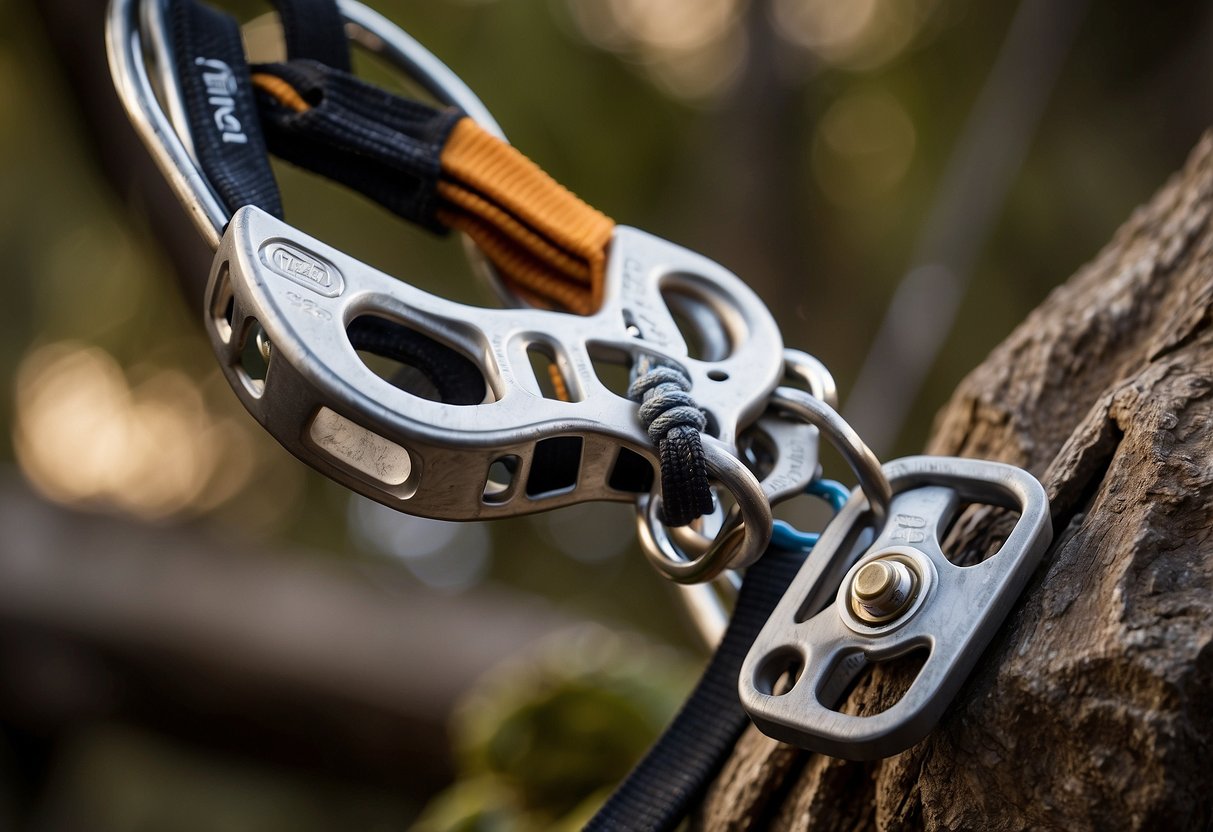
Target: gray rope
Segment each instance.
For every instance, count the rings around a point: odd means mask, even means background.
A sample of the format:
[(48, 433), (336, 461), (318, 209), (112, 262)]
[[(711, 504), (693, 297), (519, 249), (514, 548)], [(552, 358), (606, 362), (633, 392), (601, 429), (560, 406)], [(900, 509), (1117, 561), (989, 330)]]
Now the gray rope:
[(689, 393), (691, 381), (682, 371), (651, 356), (641, 356), (636, 365), (633, 380), (628, 391), (629, 398), (639, 403), (639, 418), (658, 451), (661, 473), (662, 508), (666, 524), (672, 527), (686, 525), (714, 508), (700, 432), (706, 428), (706, 416), (695, 404)]

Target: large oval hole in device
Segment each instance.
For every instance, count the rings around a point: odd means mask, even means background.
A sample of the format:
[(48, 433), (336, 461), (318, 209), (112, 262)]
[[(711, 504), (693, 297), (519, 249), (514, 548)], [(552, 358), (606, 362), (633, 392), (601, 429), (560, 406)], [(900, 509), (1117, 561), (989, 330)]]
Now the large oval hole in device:
[(489, 388), (483, 373), (476, 363), (461, 352), (403, 323), (376, 315), (365, 314), (354, 319), (346, 329), (350, 343), (368, 369), (394, 386), (414, 396), (432, 401), (456, 405), (472, 405), (484, 403)]

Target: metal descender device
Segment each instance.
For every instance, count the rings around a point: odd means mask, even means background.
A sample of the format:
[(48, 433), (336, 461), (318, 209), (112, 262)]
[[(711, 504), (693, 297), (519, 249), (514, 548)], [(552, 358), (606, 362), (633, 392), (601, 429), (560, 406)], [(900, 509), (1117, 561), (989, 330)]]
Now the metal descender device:
[[(741, 700), (759, 727), (773, 736), (845, 758), (894, 754), (928, 732), (1015, 600), (1049, 541), (1047, 501), (1040, 485), (1024, 471), (995, 463), (921, 457), (882, 465), (834, 409), (834, 383), (820, 361), (785, 347), (772, 315), (745, 282), (709, 259), (636, 229), (618, 226), (610, 243), (602, 307), (588, 317), (521, 306), (474, 247), (472, 261), (513, 308), (483, 309), (445, 300), (389, 276), (250, 204), (229, 216), (192, 154), (179, 114), (182, 107), (160, 0), (111, 0), (106, 41), (116, 88), (139, 134), (216, 254), (207, 286), (205, 328), (226, 378), (248, 411), (296, 457), (352, 490), (405, 513), (449, 520), (479, 520), (533, 513), (595, 499), (634, 502), (641, 548), (662, 574), (683, 585), (709, 640), (718, 639), (740, 571), (764, 556), (772, 535), (772, 505), (802, 493), (820, 474), (817, 443), (822, 434), (841, 451), (861, 484), (820, 541), (751, 650), (740, 679)], [(709, 474), (732, 502), (694, 527), (667, 528), (653, 482), (657, 457), (631, 400), (612, 391), (594, 369), (599, 362), (632, 365), (644, 358), (675, 366), (690, 380), (696, 403), (708, 416), (704, 445)], [(367, 318), (390, 321), (458, 356), (484, 383), (459, 404), (405, 392), (377, 375), (359, 358), (348, 334), (353, 322)], [(443, 103), (454, 104), (495, 135), (501, 132), (483, 104), (453, 73), (403, 31), (358, 2), (342, 0), (339, 5), (351, 38), (385, 58)], [(937, 544), (962, 499), (987, 501), (1020, 510), (1020, 520), (998, 555), (973, 568), (952, 565)], [(926, 648), (931, 653), (902, 703), (875, 717), (846, 716), (834, 710), (852, 678), (867, 664)], [(528, 355), (537, 349), (557, 367), (568, 388), (567, 401), (544, 397)], [(677, 319), (696, 327), (701, 357), (693, 357)]]
[[(769, 496), (735, 452), (738, 433), (756, 421), (786, 368), (779, 330), (762, 302), (740, 279), (709, 259), (635, 229), (618, 227), (612, 240), (602, 307), (590, 317), (528, 308), (484, 309), (446, 301), (374, 269), (251, 205), (228, 217), (152, 90), (142, 51), (149, 47), (160, 67), (171, 65), (164, 37), (140, 37), (135, 0), (115, 0), (109, 18), (110, 56), (116, 83), (135, 125), (202, 232), (218, 248), (208, 284), (205, 326), (226, 378), (251, 414), (299, 459), (363, 495), (407, 513), (450, 520), (475, 520), (526, 514), (591, 500), (634, 501), (650, 487), (656, 456), (629, 400), (610, 391), (594, 372), (595, 360), (629, 364), (643, 354), (676, 364), (691, 378), (699, 405), (710, 415), (715, 429), (705, 443), (709, 472), (733, 494), (740, 513), (739, 531), (687, 559), (668, 546), (653, 553), (654, 562), (678, 581), (704, 580), (756, 561), (768, 544), (771, 524)], [(360, 316), (394, 321), (453, 352), (475, 367), (485, 382), (482, 399), (461, 405), (429, 400), (402, 391), (375, 374), (357, 357), (346, 328)], [(415, 41), (364, 6), (346, 1), (341, 7), (355, 31), (444, 102), (454, 103), (495, 129), (495, 123), (472, 93)], [(711, 309), (720, 328), (704, 335), (719, 348), (715, 360), (692, 359), (663, 291), (672, 288)], [(817, 473), (811, 427), (773, 428), (785, 436), (790, 428), (801, 435), (798, 451), (774, 461), (766, 478), (775, 495), (793, 492)], [(569, 402), (543, 398), (527, 353), (534, 348), (551, 357), (569, 386)], [(792, 356), (793, 374), (824, 373), (818, 361)], [(253, 342), (269, 367), (252, 374), (245, 363)], [(147, 0), (142, 18), (155, 20), (156, 0)], [(172, 99), (170, 72), (161, 86)]]

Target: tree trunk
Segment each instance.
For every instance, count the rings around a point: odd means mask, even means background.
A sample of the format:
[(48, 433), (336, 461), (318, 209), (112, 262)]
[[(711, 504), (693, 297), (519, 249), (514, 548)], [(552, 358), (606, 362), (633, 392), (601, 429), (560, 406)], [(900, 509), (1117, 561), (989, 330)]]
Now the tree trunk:
[[(748, 729), (702, 806), (695, 825), (704, 829), (849, 829), (1208, 828), (1213, 820), (1213, 432), (1213, 139), (1211, 132), (1197, 146), (1183, 171), (1132, 217), (1097, 258), (1051, 295), (960, 387), (938, 416), (928, 452), (1008, 461), (1036, 473), (1049, 491), (1056, 540), (1024, 594), (940, 724), (928, 739), (896, 757), (873, 763), (848, 762), (799, 751)], [(852, 693), (847, 709), (872, 710), (899, 694), (907, 680), (894, 668), (877, 667)], [(959, 533), (974, 548), (990, 527), (980, 512), (968, 515)]]

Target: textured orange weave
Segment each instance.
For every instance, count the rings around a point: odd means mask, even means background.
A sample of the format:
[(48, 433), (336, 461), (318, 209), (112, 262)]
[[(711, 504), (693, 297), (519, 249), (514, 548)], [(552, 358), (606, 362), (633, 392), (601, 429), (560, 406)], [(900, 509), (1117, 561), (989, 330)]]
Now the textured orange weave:
[(297, 112), (306, 112), (311, 107), (288, 82), (274, 75), (266, 73), (255, 73), (250, 76), (254, 86), (272, 96), (285, 106)]
[(552, 384), (554, 395), (561, 401), (570, 401), (571, 397), (566, 382), (557, 365), (553, 363), (548, 365), (548, 372), (550, 380)]
[(436, 215), (442, 223), (467, 233), (488, 255), (512, 290), (532, 304), (584, 314), (596, 312), (602, 301), (607, 249), (615, 222), (568, 191), (512, 146), (486, 132), (469, 118), (463, 118), (453, 129), (441, 154), (442, 177), (436, 189), (442, 204)]

